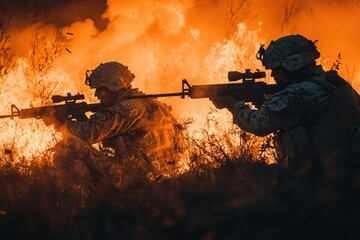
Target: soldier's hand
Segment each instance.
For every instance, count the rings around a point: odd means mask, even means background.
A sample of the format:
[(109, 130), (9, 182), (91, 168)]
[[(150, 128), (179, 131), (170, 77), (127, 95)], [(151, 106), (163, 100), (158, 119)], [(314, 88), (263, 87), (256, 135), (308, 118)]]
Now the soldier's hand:
[(42, 119), (46, 126), (51, 126), (49, 125), (55, 124), (56, 120), (57, 121), (56, 117), (55, 117), (52, 115), (47, 115), (42, 118)]
[(236, 101), (233, 97), (229, 96), (226, 96), (222, 97), (213, 97), (209, 98), (212, 102), (216, 108), (221, 109), (225, 108), (229, 110), (230, 111), (232, 111), (236, 102)]
[(246, 103), (242, 101), (238, 101), (234, 106), (234, 111), (236, 112), (241, 111), (245, 109), (250, 109), (250, 108)]
[(54, 125), (55, 128), (62, 125), (66, 122), (67, 118), (67, 116), (64, 116), (59, 114), (54, 111), (50, 111), (52, 112), (48, 112), (43, 118), (43, 120), (46, 126)]

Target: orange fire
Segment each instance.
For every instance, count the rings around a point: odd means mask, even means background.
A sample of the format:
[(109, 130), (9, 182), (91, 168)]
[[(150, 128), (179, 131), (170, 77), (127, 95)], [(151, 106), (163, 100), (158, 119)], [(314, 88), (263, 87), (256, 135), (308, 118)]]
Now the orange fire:
[[(260, 44), (268, 45), (270, 41), (284, 35), (300, 33), (313, 40), (318, 39), (318, 47), (322, 54), (320, 61), (328, 70), (336, 60), (340, 60), (340, 74), (351, 82), (356, 88), (360, 89), (360, 69), (356, 63), (360, 54), (360, 31), (356, 24), (360, 17), (360, 3), (356, 1), (317, 1), (283, 0), (270, 3), (264, 0), (238, 1), (151, 0), (131, 2), (108, 0), (107, 9), (103, 16), (110, 21), (104, 31), (98, 30), (91, 19), (75, 22), (61, 29), (57, 29), (52, 25), (38, 23), (26, 28), (11, 27), (10, 48), (15, 51), (16, 65), (3, 79), (0, 95), (0, 114), (9, 114), (11, 103), (21, 108), (39, 106), (50, 99), (48, 94), (85, 93), (87, 102), (93, 102), (92, 92), (84, 84), (85, 71), (96, 67), (99, 63), (113, 60), (125, 63), (136, 76), (133, 85), (148, 93), (179, 92), (181, 87), (181, 80), (186, 78), (190, 84), (226, 83), (227, 72), (232, 70), (243, 71), (247, 68), (264, 70), (255, 55)], [(40, 120), (1, 120), (1, 133), (0, 158), (7, 158), (9, 154), (3, 154), (7, 148), (16, 149), (17, 157), (30, 161), (40, 156), (55, 144), (61, 137), (50, 127), (46, 127)], [(173, 107), (173, 114), (179, 119), (193, 118), (194, 122), (190, 127), (191, 135), (201, 137), (198, 131), (206, 121), (206, 117), (213, 107), (208, 99), (197, 99), (164, 98), (160, 99)], [(64, 52), (51, 62), (51, 67), (46, 72), (38, 73), (32, 69), (31, 41), (36, 41), (37, 46), (43, 50), (52, 48), (59, 30)], [(232, 127), (232, 115), (223, 109), (213, 114), (221, 126), (223, 132)], [(181, 165), (182, 169), (189, 169), (185, 158)], [(39, 80), (32, 85), (28, 82), (35, 77)], [(238, 144), (235, 136), (231, 144)], [(268, 83), (273, 80), (267, 77)], [(214, 132), (220, 136), (221, 132)]]

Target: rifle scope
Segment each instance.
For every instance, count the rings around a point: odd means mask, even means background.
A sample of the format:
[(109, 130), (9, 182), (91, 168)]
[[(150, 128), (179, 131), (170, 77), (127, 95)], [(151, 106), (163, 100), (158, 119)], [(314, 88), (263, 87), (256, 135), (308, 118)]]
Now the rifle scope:
[(67, 95), (66, 96), (58, 95), (53, 95), (51, 99), (52, 99), (53, 103), (57, 103), (65, 101), (65, 103), (72, 102), (76, 102), (74, 101), (84, 99), (84, 95), (83, 94), (71, 95), (71, 93), (67, 93)]
[(228, 72), (228, 80), (231, 81), (236, 81), (241, 79), (243, 80), (247, 80), (251, 79), (252, 80), (261, 78), (265, 78), (266, 75), (265, 72), (259, 72), (261, 71), (254, 72), (250, 72), (250, 69), (246, 69), (245, 72), (231, 71)]

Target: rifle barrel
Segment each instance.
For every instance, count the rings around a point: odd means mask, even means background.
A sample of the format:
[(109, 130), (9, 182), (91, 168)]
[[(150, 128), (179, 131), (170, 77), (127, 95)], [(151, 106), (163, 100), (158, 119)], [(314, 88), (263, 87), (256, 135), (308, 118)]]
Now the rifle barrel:
[(150, 94), (140, 95), (128, 96), (127, 99), (131, 99), (146, 98), (151, 98), (164, 97), (181, 96), (186, 96), (190, 95), (186, 92), (175, 92), (177, 93), (172, 93), (156, 94)]
[(16, 115), (9, 114), (11, 115), (1, 115), (0, 118), (11, 118), (15, 116)]

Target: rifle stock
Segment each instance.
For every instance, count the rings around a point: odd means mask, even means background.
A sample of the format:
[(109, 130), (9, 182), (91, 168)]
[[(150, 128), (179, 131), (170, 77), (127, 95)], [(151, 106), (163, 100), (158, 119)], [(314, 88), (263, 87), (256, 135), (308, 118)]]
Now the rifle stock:
[(205, 85), (194, 85), (190, 88), (189, 93), (190, 98), (207, 98), (216, 97), (231, 96), (239, 101), (251, 102), (255, 102), (263, 98), (265, 94), (274, 94), (281, 90), (278, 85), (274, 84), (267, 84), (264, 82), (255, 82), (250, 84), (246, 83), (217, 84)]

